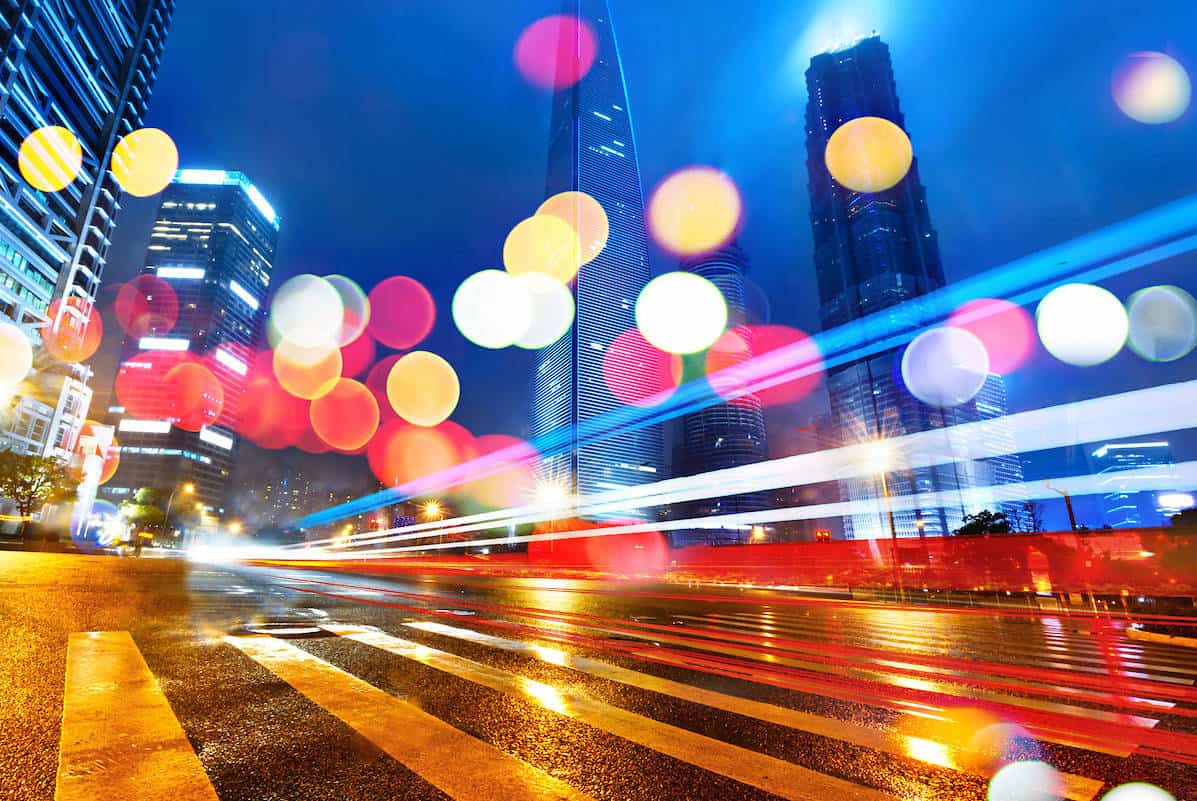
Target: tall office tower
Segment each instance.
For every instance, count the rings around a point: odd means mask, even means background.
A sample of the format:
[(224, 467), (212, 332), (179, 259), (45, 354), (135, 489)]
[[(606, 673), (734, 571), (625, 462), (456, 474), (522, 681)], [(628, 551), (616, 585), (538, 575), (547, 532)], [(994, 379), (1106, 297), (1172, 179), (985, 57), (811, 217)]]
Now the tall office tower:
[[(242, 173), (219, 170), (182, 169), (163, 193), (142, 273), (166, 281), (178, 297), (178, 322), (125, 337), (121, 371), (131, 372), (152, 366), (146, 352), (163, 351), (204, 355), (204, 362), (216, 375), (224, 389), (222, 412), (215, 424), (188, 431), (170, 419), (137, 419), (126, 412), (116, 427), (122, 453), (119, 469), (101, 495), (124, 496), (145, 485), (169, 491), (186, 482), (195, 483), (195, 500), (216, 511), (221, 510), (238, 443), (234, 431), (239, 419), (239, 403), (249, 369), (250, 350), (262, 344), (268, 291), (280, 219), (264, 196)], [(175, 387), (164, 382), (129, 382), (136, 390), (137, 408), (171, 408)], [(128, 395), (120, 399), (130, 406)]]
[[(691, 475), (759, 462), (769, 458), (766, 431), (761, 402), (755, 394), (746, 394), (730, 402), (716, 404), (684, 416), (681, 422), (682, 438), (681, 459), (674, 466), (674, 474)], [(729, 313), (729, 326), (748, 346), (746, 350), (736, 352), (732, 361), (743, 362), (753, 357), (751, 333), (745, 326), (749, 321), (745, 299), (744, 278), (748, 268), (748, 258), (738, 244), (732, 243), (707, 254), (684, 259), (679, 266), (680, 270), (692, 272), (710, 280), (723, 294)], [(689, 517), (759, 511), (772, 506), (768, 491), (724, 497), (717, 497), (687, 505), (686, 513)], [(713, 535), (707, 530), (699, 533), (708, 541)], [(696, 359), (701, 363), (705, 357), (701, 354)], [(687, 368), (694, 359), (686, 359)]]
[(1129, 528), (1166, 525), (1171, 514), (1180, 510), (1169, 507), (1166, 496), (1178, 494), (1169, 492), (1166, 483), (1176, 478), (1171, 448), (1167, 441), (1144, 441), (1140, 442), (1115, 442), (1105, 443), (1091, 453), (1093, 471), (1100, 476), (1101, 503), (1105, 524), (1115, 528)]
[[(659, 426), (616, 433), (600, 441), (579, 445), (577, 427), (624, 405), (609, 392), (603, 376), (603, 357), (618, 335), (636, 328), (633, 304), (650, 277), (641, 186), (632, 127), (617, 46), (605, 0), (568, 0), (566, 13), (575, 13), (594, 30), (598, 54), (591, 69), (578, 83), (554, 94), (549, 149), (547, 195), (575, 189), (592, 195), (606, 210), (610, 229), (606, 248), (580, 270), (573, 287), (577, 311), (574, 326), (558, 342), (541, 351), (534, 383), (533, 435), (560, 431), (571, 451), (543, 459), (538, 478), (570, 494), (587, 494), (660, 480), (663, 467), (662, 434)], [(637, 382), (637, 376), (626, 376), (630, 386)], [(564, 45), (576, 52), (577, 42)]]
[[(81, 336), (95, 300), (119, 206), (120, 189), (108, 168), (113, 149), (121, 137), (141, 126), (159, 65), (175, 0), (79, 0), (70, 3), (26, 0), (5, 2), (0, 15), (0, 148), (4, 155), (0, 168), (0, 315), (23, 328), (37, 348), (32, 375), (0, 402), (0, 446), (67, 460), (87, 414), (91, 393), (86, 384), (91, 371), (83, 365), (59, 362), (41, 348), (40, 329), (51, 325), (65, 344)], [(61, 191), (44, 193), (25, 183), (18, 169), (18, 148), (31, 132), (45, 126), (61, 126), (77, 136), (84, 157), (77, 177)], [(55, 319), (49, 319), (50, 304), (63, 297), (74, 301), (60, 304)]]
[(978, 420), (988, 422), (985, 431), (986, 444), (1003, 455), (973, 462), (977, 488), (974, 492), (970, 511), (982, 508), (1005, 514), (1013, 530), (1024, 531), (1031, 525), (1025, 505), (1030, 496), (1021, 485), (1024, 480), (1022, 461), (1018, 453), (1013, 430), (1006, 416), (1008, 406), (1004, 379), (1000, 375), (990, 374), (971, 404)]
[[(863, 116), (882, 117), (904, 128), (888, 48), (875, 34), (843, 48), (814, 56), (807, 72), (808, 102), (806, 116), (808, 184), (822, 327), (826, 330), (866, 316), (886, 312), (900, 320), (919, 297), (945, 284), (937, 242), (915, 158), (906, 176), (894, 187), (877, 193), (858, 193), (834, 181), (823, 160), (828, 139), (843, 122)], [(892, 350), (827, 370), (827, 383), (834, 424), (844, 445), (940, 428), (978, 419), (973, 403), (946, 410), (923, 405), (901, 386), (898, 378), (900, 351)], [(940, 505), (896, 511), (893, 523), (897, 536), (942, 535), (959, 526), (963, 513), (971, 510), (961, 492), (976, 485), (975, 465), (961, 463), (937, 465), (916, 455), (906, 464), (895, 464), (885, 477), (865, 476), (841, 481), (841, 495), (860, 510), (845, 518), (845, 535), (850, 538), (888, 537), (891, 532), (882, 496), (937, 492), (953, 499)], [(958, 450), (948, 432), (936, 456)]]

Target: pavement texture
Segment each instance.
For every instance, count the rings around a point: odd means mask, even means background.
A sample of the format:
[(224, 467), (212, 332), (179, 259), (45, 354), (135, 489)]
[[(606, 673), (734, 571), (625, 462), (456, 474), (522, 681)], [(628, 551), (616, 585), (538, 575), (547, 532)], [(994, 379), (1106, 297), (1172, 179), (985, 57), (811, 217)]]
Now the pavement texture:
[[(122, 697), (163, 732), (181, 728), (192, 770), (221, 801), (269, 799), (496, 799), (504, 798), (683, 799), (985, 799), (990, 777), (1006, 761), (1042, 760), (1055, 767), (1066, 798), (1088, 801), (1125, 782), (1150, 782), (1184, 801), (1197, 801), (1197, 661), (1191, 648), (1127, 637), (1128, 620), (979, 609), (919, 609), (751, 590), (550, 580), (420, 576), (390, 578), (186, 562), (180, 558), (132, 558), (6, 552), (0, 563), (0, 799), (54, 799), (64, 716), (91, 726), (96, 747), (64, 750), (64, 774), (101, 784), (107, 770), (125, 771), (163, 749), (138, 743), (137, 732), (107, 735), (102, 710), (88, 718), (74, 713), (81, 697), (120, 721)], [(87, 650), (111, 641), (125, 650), (132, 666), (96, 684)], [(156, 790), (170, 792), (171, 773), (159, 771)], [(80, 640), (80, 632), (106, 632), (104, 641)]]

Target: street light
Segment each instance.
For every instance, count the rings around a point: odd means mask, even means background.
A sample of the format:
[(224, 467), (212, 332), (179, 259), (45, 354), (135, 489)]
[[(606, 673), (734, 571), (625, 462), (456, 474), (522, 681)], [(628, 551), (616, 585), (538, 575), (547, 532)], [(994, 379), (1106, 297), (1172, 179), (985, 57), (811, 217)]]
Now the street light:
[(431, 500), (423, 504), (422, 513), (426, 520), (438, 520), (442, 518), (444, 510), (442, 505), (439, 501)]
[(243, 524), (238, 521), (234, 521), (229, 524), (228, 529), (230, 533), (234, 535), (240, 535), (243, 531)]
[(892, 502), (888, 486), (887, 473), (891, 465), (893, 453), (892, 447), (883, 439), (878, 439), (865, 444), (865, 464), (870, 471), (876, 473), (880, 479), (891, 538), (891, 555), (893, 579), (900, 598), (903, 594), (901, 576), (898, 565), (898, 555), (896, 543), (896, 528)]
[(186, 482), (180, 486), (176, 486), (172, 491), (168, 499), (168, 503), (164, 515), (163, 526), (169, 526), (170, 514), (174, 498), (177, 492), (182, 491), (184, 495), (192, 495), (195, 491), (195, 485), (191, 482)]

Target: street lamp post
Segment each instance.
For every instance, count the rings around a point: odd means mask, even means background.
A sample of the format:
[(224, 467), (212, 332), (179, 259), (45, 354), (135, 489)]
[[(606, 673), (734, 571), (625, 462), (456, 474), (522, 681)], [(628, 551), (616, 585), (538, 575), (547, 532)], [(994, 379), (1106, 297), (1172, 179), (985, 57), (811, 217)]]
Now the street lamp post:
[(1077, 524), (1071, 499), (1070, 494), (1066, 491), (1055, 488), (1050, 485), (1050, 479), (1045, 479), (1044, 484), (1046, 488), (1061, 495), (1063, 497), (1070, 523), (1070, 530), (1077, 531)]
[(899, 568), (895, 517), (893, 510), (892, 501), (888, 485), (887, 475), (890, 459), (889, 447), (883, 439), (879, 439), (870, 444), (872, 451), (870, 455), (871, 466), (880, 478), (889, 530), (891, 537), (891, 570), (894, 584), (900, 600), (904, 599), (904, 595), (901, 574)]
[(180, 486), (177, 485), (172, 491), (168, 499), (163, 522), (163, 526), (169, 526), (170, 514), (176, 493), (181, 489), (185, 495), (189, 495), (193, 494), (195, 490), (195, 486), (193, 482), (187, 482)]

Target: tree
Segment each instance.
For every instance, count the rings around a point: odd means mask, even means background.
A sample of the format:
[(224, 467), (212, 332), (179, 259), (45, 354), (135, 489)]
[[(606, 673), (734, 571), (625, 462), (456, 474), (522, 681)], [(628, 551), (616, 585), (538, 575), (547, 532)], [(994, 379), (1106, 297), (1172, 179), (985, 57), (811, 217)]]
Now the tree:
[(78, 483), (58, 461), (49, 457), (30, 455), (7, 449), (0, 452), (0, 496), (11, 500), (16, 506), (19, 515), (23, 518), (20, 531), (24, 537), (29, 516), (46, 504), (70, 499), (77, 491)]
[(1030, 500), (1022, 502), (1022, 509), (1023, 523), (1026, 532), (1031, 533), (1043, 531), (1043, 507), (1041, 503)]
[(955, 530), (954, 534), (961, 535), (1003, 534), (1011, 532), (1008, 517), (1003, 513), (995, 513), (988, 510), (983, 510), (973, 514), (965, 514), (962, 527)]
[(165, 520), (165, 511), (160, 504), (168, 500), (162, 497), (163, 493), (159, 490), (151, 487), (141, 487), (136, 490), (129, 501), (125, 501), (120, 505), (119, 510), (124, 519), (140, 528), (150, 528), (160, 526)]

